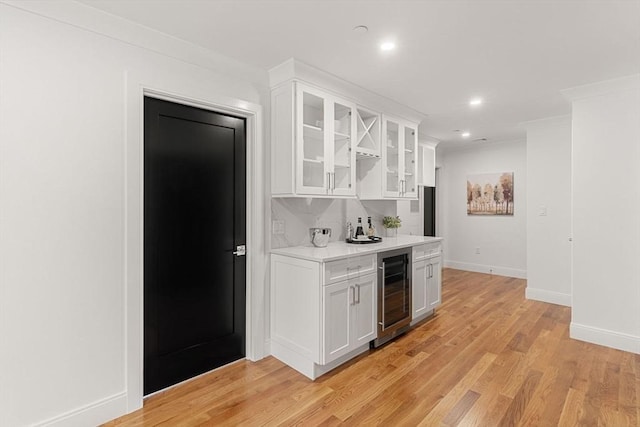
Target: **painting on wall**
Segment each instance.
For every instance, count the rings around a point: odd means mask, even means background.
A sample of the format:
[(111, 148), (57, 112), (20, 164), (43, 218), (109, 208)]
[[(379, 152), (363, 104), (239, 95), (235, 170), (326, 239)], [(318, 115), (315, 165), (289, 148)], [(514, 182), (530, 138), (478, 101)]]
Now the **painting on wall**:
[(514, 212), (514, 172), (505, 172), (503, 173), (494, 173), (467, 175), (467, 215), (506, 215), (513, 216)]

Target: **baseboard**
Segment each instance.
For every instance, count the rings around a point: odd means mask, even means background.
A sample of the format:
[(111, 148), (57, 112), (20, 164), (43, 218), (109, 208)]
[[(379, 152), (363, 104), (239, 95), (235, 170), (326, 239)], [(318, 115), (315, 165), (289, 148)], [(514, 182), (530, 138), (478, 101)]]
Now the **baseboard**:
[(617, 349), (634, 353), (640, 354), (640, 337), (628, 334), (608, 330), (579, 324), (572, 322), (570, 325), (570, 336), (571, 338)]
[(449, 260), (444, 260), (444, 267), (467, 271), (477, 272), (502, 276), (524, 279), (528, 276), (526, 270), (516, 269), (505, 267), (495, 266), (489, 265), (468, 263)]
[(44, 426), (51, 427), (66, 427), (99, 425), (121, 416), (127, 413), (127, 396), (125, 391), (94, 402), (87, 405), (35, 424), (36, 427)]
[(525, 296), (527, 299), (540, 301), (564, 306), (571, 307), (571, 295), (562, 293), (556, 292), (540, 289), (527, 287), (525, 292)]

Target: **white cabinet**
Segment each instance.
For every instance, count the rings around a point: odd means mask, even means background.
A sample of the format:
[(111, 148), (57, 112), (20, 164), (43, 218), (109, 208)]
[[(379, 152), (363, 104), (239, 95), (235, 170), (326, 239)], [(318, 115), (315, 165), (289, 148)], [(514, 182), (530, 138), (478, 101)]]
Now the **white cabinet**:
[(387, 198), (417, 198), (417, 165), (418, 137), (417, 126), (406, 121), (384, 115), (383, 126), (383, 196)]
[(354, 140), (356, 132), (356, 107), (354, 103), (344, 100), (308, 85), (293, 81), (276, 88), (272, 92), (272, 164), (272, 196), (281, 196), (354, 197), (356, 193)]
[(430, 187), (435, 187), (435, 179), (436, 157), (436, 149), (433, 145), (420, 142), (418, 145), (418, 160), (419, 164), (418, 171), (418, 185)]
[(324, 262), (305, 260), (273, 253), (271, 260), (271, 352), (276, 358), (293, 367), (308, 377), (314, 379), (369, 348), (367, 343), (377, 337), (377, 300), (376, 296), (377, 274), (377, 258), (375, 254), (348, 257), (334, 261)]
[(360, 157), (367, 158), (381, 158), (380, 136), (381, 128), (381, 115), (378, 113), (360, 106), (356, 108), (356, 123), (357, 135), (355, 144), (356, 158)]
[(428, 307), (430, 311), (441, 305), (441, 290), (442, 258), (439, 256), (428, 260), (428, 265), (430, 269), (427, 281), (427, 289)]
[(323, 305), (324, 343), (324, 350), (321, 362), (325, 364), (331, 362), (376, 338), (375, 317), (377, 315), (375, 294), (376, 274), (370, 274), (323, 287)]
[(429, 276), (429, 268), (425, 259), (418, 261), (414, 261), (412, 265), (412, 320), (427, 314), (429, 310), (429, 305), (427, 293), (427, 279)]
[(434, 311), (441, 303), (441, 272), (442, 268), (441, 247), (440, 243), (433, 243), (413, 247), (412, 280), (412, 321), (420, 320)]

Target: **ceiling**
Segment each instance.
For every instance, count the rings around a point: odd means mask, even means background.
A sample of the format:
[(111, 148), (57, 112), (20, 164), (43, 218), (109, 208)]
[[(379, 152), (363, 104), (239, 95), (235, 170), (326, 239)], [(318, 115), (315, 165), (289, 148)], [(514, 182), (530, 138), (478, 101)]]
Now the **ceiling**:
[[(522, 122), (570, 113), (570, 106), (558, 91), (567, 88), (640, 72), (640, 0), (527, 0), (477, 1), (275, 0), (235, 0), (231, 1), (201, 0), (80, 0), (86, 4), (266, 70), (293, 57), (372, 91), (393, 99), (428, 115), (420, 131), (441, 140), (445, 146), (476, 144), (473, 139), (486, 138), (490, 141), (505, 141), (524, 138)], [(398, 47), (392, 52), (382, 52), (378, 45), (385, 39), (393, 39)], [(483, 106), (472, 108), (468, 104), (469, 98), (483, 97)], [(358, 35), (352, 28), (365, 24), (370, 30)], [(468, 131), (471, 135), (466, 140), (455, 130)]]

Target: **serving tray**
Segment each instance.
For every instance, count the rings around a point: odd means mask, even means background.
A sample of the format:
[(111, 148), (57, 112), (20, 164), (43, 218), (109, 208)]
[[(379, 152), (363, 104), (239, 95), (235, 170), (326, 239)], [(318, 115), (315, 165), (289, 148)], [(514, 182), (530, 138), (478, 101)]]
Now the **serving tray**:
[(346, 239), (346, 243), (355, 244), (365, 244), (378, 243), (382, 241), (382, 237), (374, 236), (366, 240), (362, 240)]

